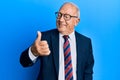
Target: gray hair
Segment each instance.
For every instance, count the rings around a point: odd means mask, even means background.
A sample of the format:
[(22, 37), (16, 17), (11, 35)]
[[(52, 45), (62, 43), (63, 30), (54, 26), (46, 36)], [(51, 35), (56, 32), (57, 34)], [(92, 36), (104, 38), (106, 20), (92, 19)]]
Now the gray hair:
[(80, 17), (80, 10), (78, 6), (72, 2), (65, 2), (61, 7), (65, 5), (66, 4), (70, 4), (76, 7), (77, 11), (77, 15), (79, 19)]

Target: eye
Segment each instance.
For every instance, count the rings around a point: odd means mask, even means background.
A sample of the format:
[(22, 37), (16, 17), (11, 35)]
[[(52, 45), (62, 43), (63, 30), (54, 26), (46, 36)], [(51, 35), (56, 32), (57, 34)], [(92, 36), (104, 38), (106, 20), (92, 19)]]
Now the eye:
[(62, 14), (60, 13), (58, 13), (57, 16), (59, 18), (61, 18)]
[(69, 14), (65, 14), (64, 17), (66, 19), (70, 19), (70, 15)]

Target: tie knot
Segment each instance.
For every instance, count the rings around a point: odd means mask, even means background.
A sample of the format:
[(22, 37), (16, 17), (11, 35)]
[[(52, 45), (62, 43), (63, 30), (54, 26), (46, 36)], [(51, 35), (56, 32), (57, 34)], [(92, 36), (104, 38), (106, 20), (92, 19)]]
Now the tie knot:
[(64, 35), (63, 37), (65, 40), (69, 38), (69, 36), (68, 35)]

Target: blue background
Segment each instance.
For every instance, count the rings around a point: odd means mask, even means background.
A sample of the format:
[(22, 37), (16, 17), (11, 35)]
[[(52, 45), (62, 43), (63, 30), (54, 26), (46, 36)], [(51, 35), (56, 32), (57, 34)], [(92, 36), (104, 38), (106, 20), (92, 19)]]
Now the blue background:
[(76, 28), (77, 31), (91, 38), (92, 40), (94, 55), (95, 60), (94, 71), (94, 80), (120, 80), (120, 61), (119, 63), (120, 55), (120, 1), (118, 0), (1, 0), (0, 3), (0, 80), (35, 80), (38, 74), (39, 70), (39, 62), (31, 67), (25, 68), (22, 67), (19, 62), (19, 58), (21, 54), (21, 52), (32, 44), (36, 37), (37, 31), (37, 30), (44, 31), (51, 29), (56, 28), (55, 19), (56, 21), (54, 12), (58, 11), (60, 6), (65, 2), (67, 1), (71, 1), (78, 5), (80, 7), (81, 13), (81, 20), (77, 27)]

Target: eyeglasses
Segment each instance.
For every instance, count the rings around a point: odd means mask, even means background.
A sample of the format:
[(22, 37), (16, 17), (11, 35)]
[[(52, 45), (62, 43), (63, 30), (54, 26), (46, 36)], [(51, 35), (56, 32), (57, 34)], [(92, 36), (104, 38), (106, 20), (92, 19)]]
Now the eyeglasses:
[(61, 15), (63, 15), (64, 20), (67, 21), (71, 19), (72, 17), (75, 18), (79, 18), (76, 16), (72, 16), (69, 14), (63, 14), (60, 12), (55, 12), (56, 18), (59, 19), (63, 16)]

